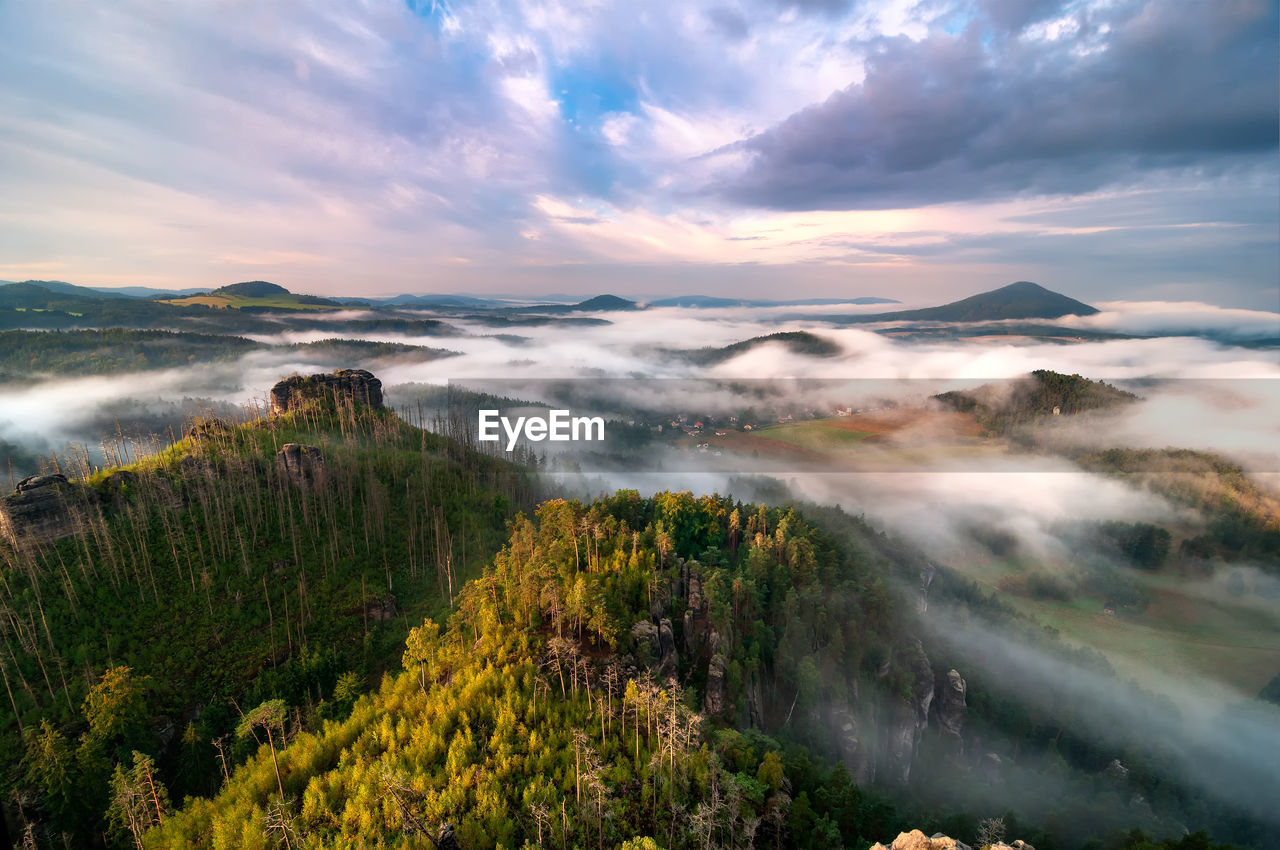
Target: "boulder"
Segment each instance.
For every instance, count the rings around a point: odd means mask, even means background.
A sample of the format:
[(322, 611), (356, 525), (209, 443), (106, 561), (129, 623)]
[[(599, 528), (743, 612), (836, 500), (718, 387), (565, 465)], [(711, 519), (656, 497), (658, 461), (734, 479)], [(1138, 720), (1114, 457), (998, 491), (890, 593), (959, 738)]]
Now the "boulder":
[(383, 404), (382, 382), (368, 371), (356, 369), (345, 369), (326, 374), (314, 374), (309, 376), (293, 375), (275, 384), (270, 391), (270, 411), (273, 416), (304, 408), (314, 403), (330, 400), (350, 402), (372, 408), (381, 408)]
[(316, 489), (323, 483), (325, 471), (323, 456), (319, 448), (302, 444), (290, 443), (284, 445), (276, 456), (277, 471), (293, 485), (312, 489)]
[[(902, 833), (889, 845), (878, 843), (871, 846), (870, 850), (974, 850), (970, 846), (959, 840), (937, 833), (932, 836), (927, 836), (919, 829)], [(989, 845), (989, 850), (1036, 850), (1033, 846), (1021, 840), (1016, 840), (1008, 844), (1001, 841)]]
[(972, 850), (969, 846), (958, 840), (940, 834), (930, 837), (918, 829), (908, 832), (901, 833), (889, 846), (879, 843), (873, 844), (870, 850)]
[(19, 481), (14, 492), (0, 500), (0, 534), (17, 544), (27, 540), (51, 540), (69, 536), (77, 531), (84, 517), (82, 506), (86, 495), (79, 486), (70, 482), (64, 474), (55, 474), (31, 476)]

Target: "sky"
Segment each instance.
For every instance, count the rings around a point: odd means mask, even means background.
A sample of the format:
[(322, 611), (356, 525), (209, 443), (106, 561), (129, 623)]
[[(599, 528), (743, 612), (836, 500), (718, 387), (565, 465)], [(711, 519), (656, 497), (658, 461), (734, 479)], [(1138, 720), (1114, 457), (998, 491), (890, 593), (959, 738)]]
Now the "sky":
[(210, 286), (262, 278), (304, 293), (366, 295), (425, 292), (848, 297), (876, 295), (930, 304), (1025, 279), (1085, 300), (1198, 301), (1231, 308), (1280, 309), (1280, 5), (1274, 0), (697, 0), (678, 3), (581, 0), (451, 3), (422, 0), (228, 0), (178, 3), (0, 0), (0, 280), (55, 279), (90, 285)]

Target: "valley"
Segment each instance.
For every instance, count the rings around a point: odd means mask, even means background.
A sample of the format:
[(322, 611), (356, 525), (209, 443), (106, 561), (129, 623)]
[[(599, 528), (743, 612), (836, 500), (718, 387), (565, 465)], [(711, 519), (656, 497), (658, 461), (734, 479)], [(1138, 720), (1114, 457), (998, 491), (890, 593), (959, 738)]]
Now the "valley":
[[(980, 818), (998, 815), (1039, 848), (1077, 848), (1134, 827), (1163, 837), (1203, 828), (1238, 842), (1253, 842), (1269, 816), (1257, 793), (1269, 768), (1221, 745), (1227, 731), (1267, 752), (1268, 704), (1254, 699), (1280, 672), (1275, 495), (1251, 473), (1262, 455), (1146, 447), (1133, 439), (1169, 390), (1139, 374), (1084, 374), (1132, 338), (1072, 339), (1001, 335), (1002, 352), (1026, 371), (982, 375), (990, 344), (957, 333), (916, 338), (782, 318), (793, 307), (755, 307), (751, 318), (709, 318), (718, 307), (642, 307), (617, 299), (544, 307), (267, 305), (256, 288), (216, 311), (179, 298), (139, 310), (185, 310), (161, 328), (14, 329), (0, 336), (6, 399), (36, 413), (58, 399), (61, 438), (4, 425), (15, 489), (1, 507), (6, 699), (0, 770), (24, 803), (6, 814), (8, 825), (46, 838), (161, 847), (339, 846), (374, 839), (414, 846), (615, 845), (646, 835), (662, 846), (863, 846), (915, 827), (971, 837)], [(606, 421), (604, 443), (481, 442), (479, 410), (525, 418), (556, 408)], [(704, 346), (674, 349), (648, 331), (687, 322)], [(884, 347), (919, 364), (952, 364), (928, 374), (887, 372)], [(96, 374), (120, 390), (87, 398), (58, 390)], [(131, 803), (140, 781), (164, 784), (165, 802)], [(1129, 772), (1117, 798), (1110, 762)], [(1236, 351), (1204, 348), (1228, 364)]]

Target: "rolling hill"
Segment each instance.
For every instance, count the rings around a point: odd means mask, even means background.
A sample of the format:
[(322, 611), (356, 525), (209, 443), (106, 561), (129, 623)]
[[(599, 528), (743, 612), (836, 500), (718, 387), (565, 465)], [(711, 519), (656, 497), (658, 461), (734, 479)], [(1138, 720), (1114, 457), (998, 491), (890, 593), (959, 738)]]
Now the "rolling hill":
[(314, 296), (296, 294), (279, 285), (264, 281), (250, 281), (223, 286), (208, 293), (170, 299), (165, 299), (164, 303), (182, 306), (200, 305), (218, 309), (252, 310), (256, 309), (277, 310), (337, 309), (343, 306), (335, 301)]
[(726, 361), (736, 356), (770, 343), (780, 344), (791, 353), (819, 357), (832, 357), (838, 355), (841, 351), (840, 347), (832, 341), (806, 331), (792, 331), (771, 334), (747, 339), (721, 347), (714, 347), (678, 352), (676, 354), (694, 363), (702, 365), (710, 365)]

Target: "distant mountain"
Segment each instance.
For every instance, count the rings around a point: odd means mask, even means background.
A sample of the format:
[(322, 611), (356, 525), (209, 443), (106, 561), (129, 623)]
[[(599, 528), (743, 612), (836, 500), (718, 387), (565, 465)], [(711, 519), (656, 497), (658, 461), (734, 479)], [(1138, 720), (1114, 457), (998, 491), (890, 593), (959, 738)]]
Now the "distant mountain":
[[(91, 298), (130, 298), (139, 299), (180, 297), (210, 292), (210, 287), (193, 287), (176, 289), (139, 286), (114, 287), (110, 286), (85, 286), (59, 281), (28, 280), (22, 283), (39, 286), (52, 293), (81, 296)], [(13, 281), (0, 281), (0, 287), (15, 285)]]
[(105, 300), (101, 294), (88, 291), (70, 284), (64, 284), (64, 288), (52, 289), (43, 282), (28, 281), (8, 284), (0, 288), (0, 308), (11, 309), (32, 309), (45, 310), (79, 306)]
[(210, 291), (210, 287), (193, 287), (177, 289), (168, 289), (138, 286), (130, 286), (128, 287), (88, 287), (93, 290), (105, 294), (118, 294), (136, 298), (155, 298), (178, 297), (206, 293)]
[(546, 304), (503, 308), (503, 312), (510, 313), (549, 315), (562, 315), (579, 312), (616, 312), (641, 310), (645, 307), (637, 302), (612, 295), (604, 294), (573, 304)]
[(851, 304), (860, 305), (901, 303), (895, 299), (876, 297), (798, 299), (791, 300), (743, 299), (696, 295), (687, 295), (659, 299), (647, 302), (649, 306), (662, 307), (703, 308), (734, 307), (775, 307), (798, 306), (825, 306), (843, 304)]
[(402, 294), (390, 298), (382, 299), (377, 299), (377, 303), (388, 305), (403, 306), (454, 306), (472, 308), (483, 308), (497, 305), (494, 301), (470, 296), (451, 294)]
[(629, 311), (643, 308), (636, 302), (613, 295), (606, 294), (591, 298), (573, 305), (571, 309), (575, 311)]
[(72, 295), (93, 298), (119, 298), (132, 297), (124, 293), (107, 289), (101, 289), (81, 286), (62, 281), (50, 280), (28, 280), (18, 284), (3, 284), (11, 286), (22, 285), (37, 286), (49, 292), (64, 295)]
[(1097, 309), (1084, 303), (1052, 291), (1032, 282), (1020, 281), (1001, 288), (936, 307), (874, 314), (846, 316), (848, 322), (915, 321), (974, 322), (1011, 319), (1055, 319), (1071, 315), (1084, 316), (1099, 313)]

